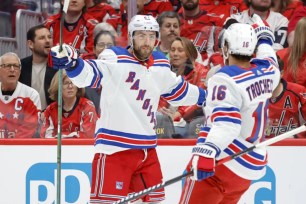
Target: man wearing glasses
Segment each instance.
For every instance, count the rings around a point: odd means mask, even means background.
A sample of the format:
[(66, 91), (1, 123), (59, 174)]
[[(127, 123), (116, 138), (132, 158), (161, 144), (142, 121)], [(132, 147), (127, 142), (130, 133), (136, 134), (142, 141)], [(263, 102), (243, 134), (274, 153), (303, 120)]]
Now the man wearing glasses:
[(8, 52), (10, 53), (6, 53), (0, 57), (0, 91), (1, 89), (0, 98), (0, 138), (30, 138), (34, 137), (37, 131), (38, 125), (38, 120), (41, 108), (41, 104), (39, 95), (37, 91), (30, 87), (19, 82), (18, 81), (20, 75), (21, 69), (21, 65), (19, 57), (14, 53)]

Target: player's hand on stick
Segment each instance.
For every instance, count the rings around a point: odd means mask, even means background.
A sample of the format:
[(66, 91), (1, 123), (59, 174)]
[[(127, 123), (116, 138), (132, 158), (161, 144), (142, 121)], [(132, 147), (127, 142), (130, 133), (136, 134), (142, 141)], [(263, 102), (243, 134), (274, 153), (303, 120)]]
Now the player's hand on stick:
[(60, 50), (60, 46), (59, 45), (51, 48), (51, 50), (48, 57), (48, 66), (53, 68), (56, 69), (64, 69), (71, 68), (75, 67), (77, 62), (78, 56), (78, 54), (74, 47), (71, 46), (66, 44), (63, 44), (62, 46), (62, 50)]
[(192, 153), (193, 155), (191, 160), (187, 169), (191, 167), (193, 171), (193, 175), (191, 177), (192, 180), (201, 180), (205, 179), (214, 175), (215, 171), (215, 158), (217, 154), (217, 153), (216, 149), (210, 146), (206, 145), (197, 145), (193, 148)]
[(275, 39), (275, 37), (271, 29), (270, 28), (268, 23), (264, 20), (262, 20), (260, 16), (256, 14), (253, 14), (252, 16), (252, 20), (254, 24), (252, 24), (253, 29), (254, 28), (258, 41), (261, 39), (266, 40), (268, 41), (270, 45), (272, 45)]

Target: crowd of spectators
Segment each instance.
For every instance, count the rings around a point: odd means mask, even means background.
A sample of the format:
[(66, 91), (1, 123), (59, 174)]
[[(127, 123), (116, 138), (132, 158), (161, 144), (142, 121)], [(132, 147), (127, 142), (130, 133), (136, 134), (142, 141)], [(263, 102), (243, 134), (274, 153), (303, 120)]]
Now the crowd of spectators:
[[(154, 0), (134, 0), (137, 4), (137, 14), (151, 15), (156, 18), (160, 26), (160, 38), (155, 50), (165, 54), (170, 62), (172, 71), (191, 83), (205, 89), (209, 71), (213, 73), (215, 69), (223, 66), (223, 60), (219, 48), (219, 37), (222, 33), (222, 27), (230, 17), (242, 23), (252, 24), (251, 14), (256, 13), (267, 22), (274, 33), (275, 37), (273, 47), (278, 56), (282, 71), (282, 79), (270, 100), (268, 120), (266, 129), (267, 137), (273, 137), (299, 126), (305, 122), (306, 114), (306, 1), (294, 0), (168, 0), (161, 1)], [(33, 54), (21, 60), (15, 53), (1, 53), (0, 62), (0, 138), (26, 138), (35, 137), (50, 138), (57, 137), (57, 109), (58, 75), (55, 70), (47, 66), (48, 55), (51, 47), (59, 43), (60, 35), (60, 21), (62, 14), (58, 8), (59, 12), (47, 15), (44, 23), (33, 27), (28, 30), (26, 43)], [(111, 46), (128, 47), (129, 35), (127, 30), (128, 20), (128, 0), (112, 2), (97, 0), (70, 0), (63, 27), (64, 43), (71, 45), (77, 49), (81, 58), (88, 60), (99, 58), (99, 54)], [(100, 113), (100, 97), (103, 87), (82, 89), (75, 87), (64, 73), (63, 78), (63, 135), (68, 138), (93, 138), (95, 122), (98, 117), (103, 117)], [(200, 117), (205, 122), (205, 114), (202, 109), (196, 106), (173, 108), (161, 96), (158, 112), (172, 119), (175, 133), (168, 138), (190, 138), (189, 124)], [(33, 3), (23, 3), (19, 1), (4, 1), (0, 6), (0, 11), (11, 12), (14, 19), (17, 8), (35, 10)], [(295, 137), (306, 138), (306, 134), (300, 134)], [(202, 126), (198, 124), (192, 128)]]

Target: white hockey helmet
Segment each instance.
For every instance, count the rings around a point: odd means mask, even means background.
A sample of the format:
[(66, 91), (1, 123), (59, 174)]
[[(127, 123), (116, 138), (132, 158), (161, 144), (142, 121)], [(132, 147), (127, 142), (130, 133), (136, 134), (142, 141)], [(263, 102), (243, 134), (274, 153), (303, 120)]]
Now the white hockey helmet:
[(255, 50), (257, 43), (257, 37), (253, 28), (251, 25), (240, 23), (235, 23), (231, 25), (224, 31), (224, 32), (221, 38), (221, 47), (222, 49), (227, 41), (228, 45), (228, 53), (226, 54), (233, 54), (247, 56), (252, 56)]
[(133, 16), (129, 24), (128, 25), (128, 32), (130, 44), (133, 48), (133, 36), (135, 31), (155, 31), (156, 33), (157, 40), (156, 44), (158, 44), (159, 39), (160, 35), (159, 34), (159, 25), (154, 17), (150, 15), (137, 15)]

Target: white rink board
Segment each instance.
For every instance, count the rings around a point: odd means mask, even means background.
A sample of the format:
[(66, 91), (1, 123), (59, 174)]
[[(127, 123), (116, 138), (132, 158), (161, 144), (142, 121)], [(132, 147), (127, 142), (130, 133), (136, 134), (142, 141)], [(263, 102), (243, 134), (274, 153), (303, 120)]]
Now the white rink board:
[[(55, 203), (56, 195), (56, 168), (57, 150), (56, 145), (0, 145), (0, 162), (1, 166), (0, 181), (0, 204), (27, 204), (31, 203), (40, 204), (44, 204)], [(273, 146), (268, 148), (269, 152), (269, 168), (268, 172), (264, 178), (258, 181), (253, 183), (251, 187), (246, 193), (239, 204), (299, 204), (306, 203), (306, 165), (305, 161), (306, 155), (306, 146)], [(93, 147), (90, 145), (62, 145), (62, 181), (62, 204), (74, 203), (79, 204), (88, 203), (90, 187), (91, 162), (93, 155)], [(190, 157), (191, 146), (160, 146), (157, 148), (165, 180), (169, 180), (182, 174)], [(167, 187), (166, 188), (166, 199), (162, 204), (174, 204), (178, 203), (182, 186), (180, 181)]]

